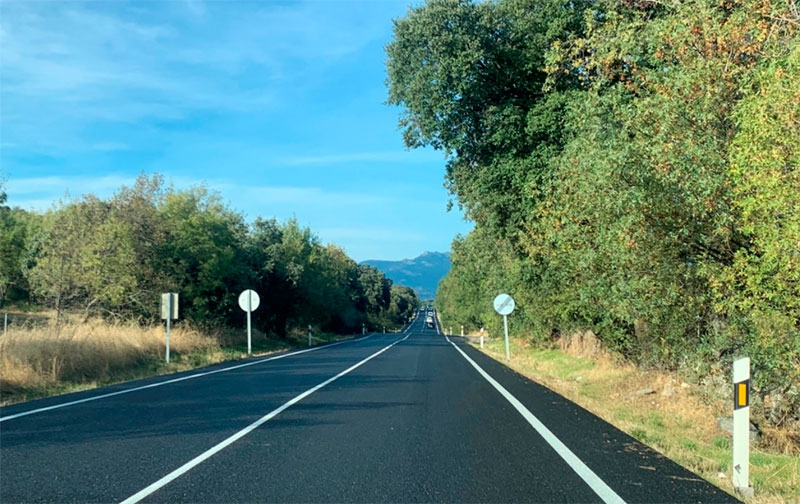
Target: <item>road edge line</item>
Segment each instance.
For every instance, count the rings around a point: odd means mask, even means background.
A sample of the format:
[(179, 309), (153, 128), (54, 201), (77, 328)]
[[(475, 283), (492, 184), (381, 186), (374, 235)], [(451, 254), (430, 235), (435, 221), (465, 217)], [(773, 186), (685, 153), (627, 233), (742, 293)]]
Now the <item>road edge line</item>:
[(4, 417), (0, 417), (0, 423), (9, 420), (53, 410), (84, 403), (116, 396), (166, 385), (201, 377), (234, 370), (305, 353), (321, 349), (328, 348), (346, 343), (351, 343), (361, 341), (374, 335), (372, 334), (357, 339), (341, 341), (269, 357), (210, 371), (193, 374), (177, 378), (133, 388), (100, 395), (77, 400), (9, 415)]
[(573, 470), (606, 504), (626, 504), (624, 500), (579, 458), (534, 415), (514, 396), (482, 368), (452, 341), (446, 336), (447, 340), (477, 371), (485, 379), (506, 399)]

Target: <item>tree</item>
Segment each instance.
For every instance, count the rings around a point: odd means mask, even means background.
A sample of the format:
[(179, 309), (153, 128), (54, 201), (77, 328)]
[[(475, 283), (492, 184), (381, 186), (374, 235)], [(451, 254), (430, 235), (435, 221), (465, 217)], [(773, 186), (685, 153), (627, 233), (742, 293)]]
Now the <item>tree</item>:
[(113, 219), (124, 227), (129, 237), (132, 257), (130, 267), (135, 279), (135, 285), (125, 292), (116, 309), (125, 316), (140, 317), (153, 320), (160, 316), (158, 312), (160, 295), (169, 284), (163, 264), (167, 235), (167, 225), (160, 210), (168, 193), (164, 186), (163, 176), (155, 174), (149, 177), (142, 172), (132, 187), (121, 187), (109, 202)]
[(374, 267), (366, 264), (360, 264), (358, 267), (358, 281), (361, 297), (358, 304), (360, 312), (365, 313), (368, 322), (374, 327), (382, 326), (387, 323), (387, 319), (385, 315), (386, 310), (390, 307), (392, 281), (386, 278), (384, 274)]
[(218, 195), (201, 186), (186, 191), (167, 194), (160, 210), (161, 220), (166, 228), (165, 241), (159, 254), (164, 264), (164, 277), (167, 283), (162, 286), (163, 292), (176, 291), (182, 295), (181, 308), (186, 313), (186, 317), (203, 324), (219, 324), (231, 320), (236, 312), (238, 290), (245, 274), (243, 242), (246, 235), (246, 227), (241, 215), (231, 210), (223, 203)]
[(391, 301), (389, 311), (389, 315), (394, 324), (399, 325), (405, 324), (416, 312), (421, 304), (416, 292), (411, 287), (396, 285), (391, 285)]
[(1, 308), (7, 299), (22, 299), (29, 289), (23, 270), (23, 263), (25, 263), (28, 231), (27, 224), (29, 217), (25, 211), (20, 209), (6, 206), (7, 194), (0, 189), (0, 306)]
[(123, 293), (131, 289), (135, 281), (132, 272), (132, 259), (130, 238), (124, 227), (110, 217), (109, 205), (91, 195), (62, 205), (46, 214), (42, 231), (36, 238), (37, 249), (34, 263), (28, 273), (36, 294), (50, 300), (57, 314), (57, 325), (63, 321), (64, 311), (68, 308), (81, 306), (86, 319), (96, 306), (110, 307), (119, 304)]
[(394, 22), (394, 40), (387, 46), (388, 104), (403, 106), (400, 123), (406, 145), (412, 148), (428, 145), (444, 151), (448, 158), (446, 184), (478, 227), (485, 226), (516, 244), (520, 233), (552, 175), (551, 160), (561, 147), (561, 117), (566, 97), (559, 92), (576, 85), (565, 80), (556, 84), (557, 92), (545, 93), (545, 55), (551, 43), (579, 28), (583, 2), (515, 0), (476, 3), (466, 0), (435, 0), (409, 11), (408, 17)]

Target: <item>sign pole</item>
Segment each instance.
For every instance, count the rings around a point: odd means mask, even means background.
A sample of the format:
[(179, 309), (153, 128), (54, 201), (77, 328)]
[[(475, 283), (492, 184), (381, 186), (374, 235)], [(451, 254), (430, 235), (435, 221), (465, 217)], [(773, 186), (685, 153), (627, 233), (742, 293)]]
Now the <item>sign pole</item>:
[(252, 342), (251, 331), (251, 323), (252, 301), (252, 296), (249, 292), (247, 298), (248, 299), (247, 320), (248, 349), (248, 355), (252, 355), (252, 345), (251, 340)]
[(750, 398), (750, 359), (746, 357), (735, 360), (733, 364), (734, 405), (733, 420), (733, 467), (732, 476), (734, 489), (745, 497), (753, 496), (753, 488), (749, 486), (749, 454)]
[(509, 341), (508, 330), (507, 315), (503, 315), (504, 322), (505, 344), (506, 359), (510, 361)]

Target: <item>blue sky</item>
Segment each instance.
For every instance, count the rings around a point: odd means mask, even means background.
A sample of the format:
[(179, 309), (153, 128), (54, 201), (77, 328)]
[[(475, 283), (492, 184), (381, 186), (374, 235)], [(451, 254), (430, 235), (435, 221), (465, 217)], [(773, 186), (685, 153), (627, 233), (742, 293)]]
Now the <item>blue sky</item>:
[(400, 109), (385, 105), (385, 46), (392, 38), (392, 19), (405, 16), (409, 2), (388, 0), (250, 1), (167, 0), (155, 1), (110, 1), (0, 0), (0, 179), (4, 180), (9, 204), (43, 212), (65, 196), (76, 197), (89, 193), (108, 198), (123, 185), (130, 185), (141, 172), (162, 174), (179, 189), (205, 183), (250, 221), (259, 215), (284, 221), (295, 216), (301, 225), (310, 227), (324, 243), (338, 243), (354, 260), (412, 258), (424, 251), (447, 251), (456, 234), (465, 234), (473, 227), (456, 208), (447, 213), (448, 194), (443, 187), (444, 155), (431, 149), (406, 151), (397, 124)]

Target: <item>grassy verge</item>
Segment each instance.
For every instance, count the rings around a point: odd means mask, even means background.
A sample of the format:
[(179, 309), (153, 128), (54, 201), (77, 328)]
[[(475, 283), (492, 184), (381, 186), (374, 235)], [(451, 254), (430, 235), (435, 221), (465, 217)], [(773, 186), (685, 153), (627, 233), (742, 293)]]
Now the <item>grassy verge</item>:
[[(67, 323), (57, 328), (48, 314), (18, 314), (5, 335), (0, 335), (0, 404), (7, 404), (94, 388), (136, 379), (182, 371), (247, 357), (247, 339), (245, 330), (230, 330), (202, 331), (182, 322), (175, 325), (170, 330), (170, 364), (165, 363), (165, 329), (161, 326), (142, 327), (135, 323), (110, 324), (96, 319), (87, 323)], [(269, 339), (262, 332), (252, 331), (252, 351), (254, 355), (263, 355), (274, 352), (308, 345), (307, 333), (290, 334), (286, 340)], [(350, 337), (322, 333), (313, 335), (311, 344), (316, 345)]]
[[(621, 365), (610, 356), (594, 348), (586, 353), (584, 348), (542, 349), (533, 348), (520, 340), (512, 340), (510, 367), (561, 394), (726, 491), (734, 493), (731, 481), (731, 441), (729, 435), (718, 428), (716, 422), (718, 417), (729, 415), (729, 401), (712, 398), (702, 390), (683, 381), (678, 375), (652, 371), (642, 371), (631, 365)], [(784, 433), (768, 430), (759, 444), (751, 446), (750, 479), (756, 495), (747, 502), (757, 504), (800, 503), (800, 457), (793, 446), (780, 442)], [(501, 338), (486, 341), (484, 351), (501, 362), (505, 361), (505, 347)]]

